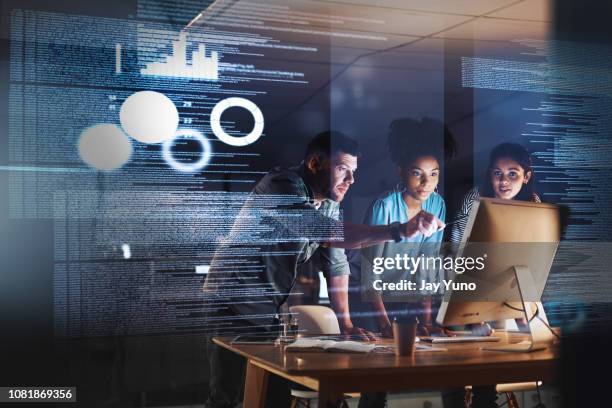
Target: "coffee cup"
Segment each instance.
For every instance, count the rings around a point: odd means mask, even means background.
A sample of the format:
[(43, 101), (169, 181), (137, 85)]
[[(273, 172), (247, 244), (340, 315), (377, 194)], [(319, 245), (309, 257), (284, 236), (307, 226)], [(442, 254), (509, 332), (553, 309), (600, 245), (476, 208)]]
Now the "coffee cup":
[(415, 349), (416, 337), (417, 329), (419, 322), (417, 318), (413, 316), (407, 317), (403, 316), (395, 317), (392, 324), (393, 335), (395, 346), (395, 352), (397, 356), (413, 356)]

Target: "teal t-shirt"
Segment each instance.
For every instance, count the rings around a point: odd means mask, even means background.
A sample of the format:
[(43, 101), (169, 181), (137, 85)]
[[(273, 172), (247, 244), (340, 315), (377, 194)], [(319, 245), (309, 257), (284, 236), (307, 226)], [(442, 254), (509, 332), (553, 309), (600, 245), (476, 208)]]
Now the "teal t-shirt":
[[(404, 223), (408, 221), (408, 209), (400, 191), (391, 191), (384, 194), (373, 203), (365, 218), (364, 223), (370, 225), (387, 225), (394, 222)], [(423, 210), (432, 214), (444, 222), (446, 213), (446, 208), (444, 200), (438, 193), (434, 192), (429, 197), (422, 205)], [(402, 242), (442, 242), (443, 238), (443, 231), (440, 231), (428, 237), (419, 234), (412, 238), (404, 238)]]
[[(411, 238), (404, 238), (399, 244), (391, 241), (365, 248), (362, 252), (368, 261), (362, 271), (368, 279), (381, 279), (392, 282), (398, 282), (403, 279), (415, 282), (418, 288), (423, 282), (438, 283), (444, 279), (444, 270), (437, 268), (419, 268), (414, 273), (404, 270), (387, 271), (382, 275), (375, 275), (370, 272), (370, 265), (373, 259), (378, 257), (393, 258), (399, 253), (401, 257), (405, 254), (414, 258), (421, 256), (432, 257), (438, 256), (443, 236), (443, 230), (437, 232), (429, 237), (419, 234)], [(364, 223), (370, 225), (387, 225), (394, 222), (404, 223), (408, 221), (408, 209), (400, 191), (392, 191), (384, 194), (373, 202), (364, 219)], [(432, 214), (441, 220), (445, 220), (446, 211), (445, 202), (439, 194), (434, 192), (422, 204), (422, 209)], [(443, 294), (443, 285), (437, 291), (418, 290), (410, 293), (416, 295), (426, 295)], [(407, 295), (398, 293), (384, 293), (383, 298), (388, 300), (398, 297), (402, 298)]]

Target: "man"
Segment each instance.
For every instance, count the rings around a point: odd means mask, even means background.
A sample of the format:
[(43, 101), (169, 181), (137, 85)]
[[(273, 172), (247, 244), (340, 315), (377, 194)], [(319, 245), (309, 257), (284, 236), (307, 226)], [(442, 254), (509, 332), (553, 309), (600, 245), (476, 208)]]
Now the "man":
[[(342, 333), (372, 337), (371, 333), (352, 325), (348, 305), (348, 283), (349, 267), (343, 248), (357, 248), (422, 233), (429, 236), (445, 226), (442, 222), (429, 213), (421, 212), (408, 223), (372, 226), (344, 223), (340, 221), (339, 204), (353, 183), (359, 155), (358, 143), (340, 132), (323, 132), (309, 142), (303, 163), (295, 168), (274, 168), (255, 187), (240, 211), (228, 238), (218, 246), (205, 285), (206, 293), (211, 296), (210, 319), (213, 335), (268, 333), (277, 330), (280, 307), (285, 303), (296, 280), (298, 265), (312, 258), (327, 276), (331, 305), (337, 315)], [(245, 363), (244, 359), (209, 342), (208, 349), (211, 372), (207, 407), (232, 407), (239, 401)], [(288, 403), (288, 389), (278, 377), (271, 378), (269, 386), (275, 390), (268, 393), (270, 406), (281, 407)]]

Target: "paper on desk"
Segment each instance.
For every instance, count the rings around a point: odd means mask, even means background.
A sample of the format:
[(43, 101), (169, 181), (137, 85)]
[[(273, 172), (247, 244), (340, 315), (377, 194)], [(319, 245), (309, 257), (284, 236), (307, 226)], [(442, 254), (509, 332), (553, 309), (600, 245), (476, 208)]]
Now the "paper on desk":
[(296, 341), (286, 346), (285, 351), (317, 351), (342, 352), (363, 353), (367, 353), (371, 351), (376, 347), (374, 344), (370, 344), (353, 341), (342, 341), (326, 340), (307, 338), (298, 338)]
[(423, 345), (417, 345), (416, 347), (416, 351), (447, 351), (447, 349), (445, 348), (438, 347), (434, 347)]
[[(384, 354), (388, 353), (391, 354), (395, 354), (395, 346), (387, 345), (377, 345), (374, 352)], [(437, 347), (433, 347), (425, 345), (416, 345), (415, 351), (419, 352), (422, 351), (426, 352), (427, 351), (437, 352), (438, 351), (447, 351), (447, 348)]]

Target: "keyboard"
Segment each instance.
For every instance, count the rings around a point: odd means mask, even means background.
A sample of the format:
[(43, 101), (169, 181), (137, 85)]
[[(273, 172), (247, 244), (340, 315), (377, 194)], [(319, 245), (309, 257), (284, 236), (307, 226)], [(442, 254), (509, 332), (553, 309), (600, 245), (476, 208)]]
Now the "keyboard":
[(457, 343), (480, 342), (496, 342), (500, 340), (500, 337), (488, 336), (436, 336), (432, 337), (420, 337), (420, 341), (429, 342), (434, 344), (451, 343)]

